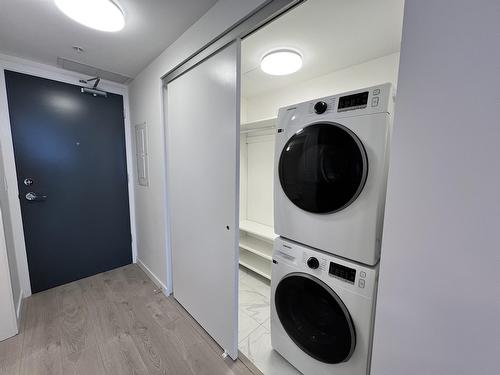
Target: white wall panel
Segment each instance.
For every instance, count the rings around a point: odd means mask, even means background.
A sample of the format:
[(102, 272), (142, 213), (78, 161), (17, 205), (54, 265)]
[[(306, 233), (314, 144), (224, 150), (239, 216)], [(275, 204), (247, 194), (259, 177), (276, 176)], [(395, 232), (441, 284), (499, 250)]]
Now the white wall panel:
[(248, 173), (247, 170), (248, 168), (246, 136), (243, 133), (240, 137), (240, 212), (239, 214), (240, 220), (246, 220), (247, 214), (247, 201), (248, 197), (247, 178)]
[(135, 153), (136, 157), (137, 179), (138, 184), (142, 186), (149, 186), (149, 167), (148, 144), (148, 140), (147, 123), (137, 124), (135, 127)]
[(274, 152), (274, 147), (275, 137), (271, 135), (261, 136), (247, 136), (247, 220), (253, 221), (273, 227), (274, 225), (273, 206)]
[(500, 375), (500, 284), (499, 280), (500, 258), (500, 48), (500, 2), (496, 0), (444, 0), (434, 1), (406, 0), (398, 93), (393, 134), (375, 330), (372, 375)]

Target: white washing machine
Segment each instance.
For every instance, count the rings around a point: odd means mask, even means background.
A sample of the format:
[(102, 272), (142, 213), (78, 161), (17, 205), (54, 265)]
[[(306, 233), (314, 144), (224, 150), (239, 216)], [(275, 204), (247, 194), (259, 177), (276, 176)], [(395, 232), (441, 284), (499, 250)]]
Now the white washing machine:
[(369, 265), (375, 265), (379, 261), (385, 202), (389, 146), (391, 127), (390, 109), (393, 100), (391, 84), (381, 85), (280, 108), (278, 116), (275, 153), (274, 203), (275, 231), (278, 235), (315, 248)]
[(376, 294), (378, 279), (378, 266), (372, 267), (362, 265), (277, 237), (274, 245), (271, 285), (271, 346), (300, 371), (306, 375), (368, 375), (370, 366)]

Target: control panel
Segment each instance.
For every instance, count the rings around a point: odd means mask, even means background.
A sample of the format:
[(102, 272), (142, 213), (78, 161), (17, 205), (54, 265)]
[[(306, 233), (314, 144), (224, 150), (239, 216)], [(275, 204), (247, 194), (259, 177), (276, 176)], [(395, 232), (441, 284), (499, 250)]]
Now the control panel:
[(372, 298), (372, 293), (378, 282), (378, 268), (358, 265), (344, 259), (336, 257), (332, 254), (328, 254), (317, 250), (311, 250), (300, 245), (290, 242), (279, 237), (275, 240), (273, 254), (273, 267), (285, 267), (290, 272), (302, 272), (312, 275), (321, 280), (331, 287), (339, 287), (364, 296), (368, 298)]
[[(281, 115), (277, 116), (282, 118), (284, 123), (289, 123), (292, 116), (298, 120), (297, 124), (300, 124), (302, 116), (306, 116), (303, 121), (307, 122), (321, 117), (321, 119), (327, 118), (333, 121), (337, 116), (344, 117), (385, 112), (391, 112), (392, 108), (390, 101), (392, 91), (391, 85), (388, 83), (363, 89), (320, 98), (280, 109)], [(282, 114), (293, 109), (293, 114), (287, 117)]]
[(337, 111), (339, 112), (358, 109), (367, 108), (369, 92), (365, 90), (365, 92), (358, 93), (340, 97), (338, 101), (338, 107)]
[(333, 262), (330, 262), (329, 269), (329, 274), (334, 277), (342, 279), (352, 284), (354, 284), (356, 277), (356, 270), (352, 268)]

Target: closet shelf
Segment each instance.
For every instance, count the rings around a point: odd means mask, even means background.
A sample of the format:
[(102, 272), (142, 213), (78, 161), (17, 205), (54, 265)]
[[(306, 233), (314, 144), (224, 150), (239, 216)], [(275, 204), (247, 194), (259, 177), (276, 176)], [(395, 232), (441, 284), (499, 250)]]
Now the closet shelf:
[(251, 253), (250, 253), (244, 249), (240, 249), (240, 258), (239, 263), (246, 268), (268, 279), (272, 278), (271, 277), (271, 273), (272, 263), (267, 260), (260, 257), (256, 257)]
[(277, 236), (274, 232), (273, 227), (262, 224), (257, 222), (246, 220), (241, 220), (240, 223), (240, 230), (244, 231), (251, 234), (261, 237), (270, 241), (274, 241)]
[(239, 246), (244, 249), (256, 255), (269, 261), (273, 260), (272, 259), (272, 249), (273, 245), (268, 242), (260, 240), (258, 238), (250, 236), (241, 236), (240, 239)]
[(272, 117), (274, 118), (270, 118), (251, 122), (243, 123), (241, 123), (240, 130), (242, 133), (246, 133), (256, 131), (270, 130), (275, 128), (277, 119), (276, 117)]

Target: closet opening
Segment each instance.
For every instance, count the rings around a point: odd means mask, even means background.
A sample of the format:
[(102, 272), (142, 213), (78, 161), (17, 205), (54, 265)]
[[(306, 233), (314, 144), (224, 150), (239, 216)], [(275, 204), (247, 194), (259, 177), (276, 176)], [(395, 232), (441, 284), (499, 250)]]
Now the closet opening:
[[(278, 109), (312, 100), (389, 83), (391, 90), (390, 102), (394, 100), (397, 83), (403, 14), (404, 0), (384, 0), (375, 2), (364, 0), (352, 2), (325, 0), (308, 0), (244, 38), (241, 44), (241, 97), (240, 166), (239, 315), (238, 348), (263, 374), (301, 374), (298, 370), (276, 351), (271, 343), (273, 290), (271, 283), (273, 264), (273, 247), (278, 234), (275, 229), (274, 190), (279, 181), (278, 163), (281, 150), (276, 149), (276, 136), (284, 127), (278, 123)], [(276, 51), (299, 55), (302, 61), (289, 62), (278, 59), (275, 72), (262, 65), (262, 60)], [(339, 112), (372, 103), (372, 98), (364, 95), (344, 99), (339, 105)], [(346, 198), (345, 202), (334, 202), (330, 205), (340, 210), (351, 202)], [(324, 109), (311, 107), (311, 113), (320, 113)], [(361, 190), (361, 185), (359, 191), (353, 188), (354, 201)], [(313, 215), (327, 214), (318, 209)], [(295, 72), (280, 75), (287, 69)], [(363, 180), (363, 176), (361, 171), (358, 177)], [(305, 207), (311, 204), (306, 201)]]

